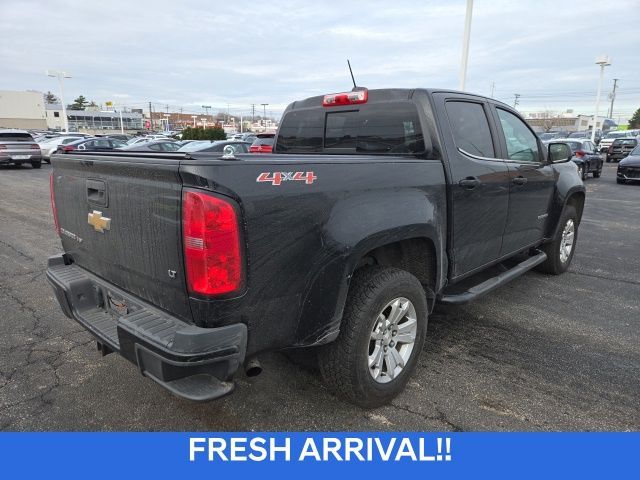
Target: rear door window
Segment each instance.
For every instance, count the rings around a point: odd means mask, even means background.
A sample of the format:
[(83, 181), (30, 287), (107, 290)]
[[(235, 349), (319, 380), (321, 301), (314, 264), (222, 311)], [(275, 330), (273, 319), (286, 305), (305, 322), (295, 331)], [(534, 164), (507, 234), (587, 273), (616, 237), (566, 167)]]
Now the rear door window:
[(482, 104), (478, 103), (462, 101), (450, 101), (446, 103), (446, 108), (454, 141), (457, 147), (473, 155), (490, 158), (495, 158), (495, 152), (488, 121)]

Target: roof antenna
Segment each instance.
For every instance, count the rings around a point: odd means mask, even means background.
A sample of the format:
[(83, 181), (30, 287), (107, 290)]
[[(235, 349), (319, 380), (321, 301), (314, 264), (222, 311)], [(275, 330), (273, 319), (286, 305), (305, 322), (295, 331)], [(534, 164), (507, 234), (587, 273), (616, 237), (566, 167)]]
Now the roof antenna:
[(354, 91), (358, 88), (356, 84), (352, 69), (350, 63), (349, 59), (347, 59), (348, 66), (353, 83), (354, 89), (353, 87), (353, 91)]
[(360, 91), (367, 90), (367, 88), (365, 87), (361, 87), (357, 86), (355, 80), (350, 63), (350, 62), (347, 58), (347, 61), (349, 69), (353, 83), (354, 87), (353, 87), (352, 91)]

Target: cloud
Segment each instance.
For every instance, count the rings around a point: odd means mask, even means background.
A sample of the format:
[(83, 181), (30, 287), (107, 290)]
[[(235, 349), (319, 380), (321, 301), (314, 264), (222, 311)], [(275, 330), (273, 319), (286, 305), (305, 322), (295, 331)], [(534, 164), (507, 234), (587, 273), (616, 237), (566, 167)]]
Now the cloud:
[[(191, 1), (177, 3), (170, 0), (89, 2), (80, 0), (30, 1), (3, 0), (3, 14), (0, 18), (0, 89), (56, 91), (57, 85), (42, 72), (49, 68), (69, 70), (75, 77), (65, 83), (68, 100), (80, 94), (100, 102), (116, 99), (139, 108), (150, 101), (199, 112), (202, 104), (248, 113), (252, 104), (268, 103), (275, 113), (294, 99), (347, 88), (351, 85), (345, 59), (350, 58), (358, 83), (370, 87), (457, 87), (465, 1), (410, 1), (314, 2), (275, 0), (266, 3)], [(519, 2), (500, 0), (475, 3), (466, 89), (488, 95), (493, 82), (497, 97), (510, 102), (515, 92), (521, 94), (520, 108), (532, 110), (553, 104), (553, 108), (583, 108), (585, 113), (591, 113), (598, 75), (594, 57), (601, 52), (611, 54), (615, 63), (606, 69), (605, 92), (609, 90), (612, 78), (620, 78), (620, 94), (615, 104), (624, 112), (640, 107), (640, 68), (638, 57), (640, 10), (634, 0), (617, 0), (615, 5), (594, 1), (567, 0), (559, 7), (555, 1)]]

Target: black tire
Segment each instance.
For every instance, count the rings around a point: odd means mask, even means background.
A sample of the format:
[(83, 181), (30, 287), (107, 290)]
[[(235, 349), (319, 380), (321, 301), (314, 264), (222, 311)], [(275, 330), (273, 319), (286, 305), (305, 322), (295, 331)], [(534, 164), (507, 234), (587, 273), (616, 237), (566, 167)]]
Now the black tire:
[[(556, 275), (564, 273), (568, 268), (572, 260), (576, 247), (578, 236), (578, 223), (576, 209), (572, 206), (568, 205), (564, 209), (558, 224), (559, 226), (556, 237), (553, 241), (542, 245), (541, 249), (546, 253), (547, 259), (537, 267), (537, 270), (546, 273)], [(573, 221), (574, 228), (573, 245), (569, 255), (566, 261), (561, 261), (560, 249), (562, 242), (563, 232), (569, 220)]]
[(616, 182), (619, 184), (626, 184), (626, 180), (618, 178), (617, 177)]
[(40, 169), (41, 167), (41, 161), (32, 161), (31, 164), (32, 168), (36, 169)]
[(588, 173), (589, 169), (588, 164), (584, 163), (581, 167), (581, 178), (583, 181), (587, 180), (588, 176)]
[(606, 158), (606, 162), (609, 163), (611, 162), (611, 160), (609, 156), (607, 154)]
[(49, 159), (44, 159), (42, 160), (48, 164), (51, 164), (51, 160)]
[(597, 170), (593, 172), (593, 177), (596, 178), (600, 178), (601, 176), (603, 166), (601, 161), (598, 169)]
[[(428, 312), (425, 291), (417, 278), (404, 270), (375, 266), (359, 269), (353, 276), (344, 311), (339, 335), (335, 341), (322, 347), (318, 352), (318, 362), (320, 371), (328, 387), (340, 396), (357, 405), (367, 408), (374, 408), (388, 403), (403, 390), (416, 365), (424, 344), (427, 326)], [(413, 348), (404, 366), (397, 376), (386, 383), (378, 383), (372, 376), (368, 362), (372, 332), (380, 314), (390, 302), (399, 297), (404, 297), (412, 303), (416, 312), (417, 327)]]

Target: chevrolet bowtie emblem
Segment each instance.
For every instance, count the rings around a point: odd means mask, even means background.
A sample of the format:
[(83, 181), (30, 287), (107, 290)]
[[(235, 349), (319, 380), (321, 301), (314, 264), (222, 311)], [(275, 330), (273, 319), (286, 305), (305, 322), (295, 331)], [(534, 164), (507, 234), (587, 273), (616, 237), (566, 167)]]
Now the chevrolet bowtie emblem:
[(94, 227), (95, 231), (99, 232), (104, 233), (105, 230), (110, 230), (110, 225), (111, 219), (102, 216), (102, 212), (94, 210), (93, 212), (88, 214), (88, 223)]

